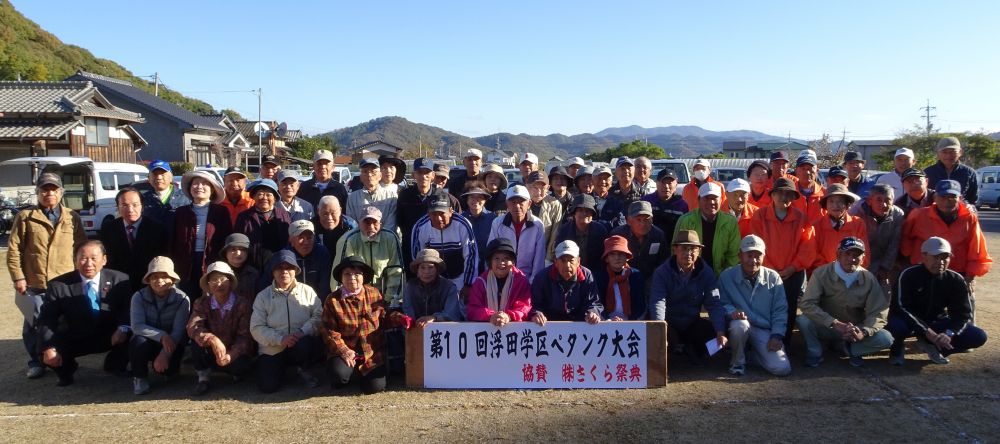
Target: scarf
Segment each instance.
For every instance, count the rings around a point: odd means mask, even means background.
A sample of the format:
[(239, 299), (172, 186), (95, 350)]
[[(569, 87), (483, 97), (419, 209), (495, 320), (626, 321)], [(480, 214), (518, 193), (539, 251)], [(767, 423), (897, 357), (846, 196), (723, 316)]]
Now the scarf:
[(495, 312), (501, 312), (507, 308), (511, 288), (514, 278), (512, 269), (506, 278), (502, 289), (499, 289), (499, 302), (496, 296), (498, 292), (497, 280), (492, 270), (488, 275), (486, 282), (486, 295), (487, 305), (489, 309)]
[(860, 270), (856, 270), (853, 272), (848, 272), (842, 268), (839, 262), (835, 261), (835, 272), (845, 283), (845, 288), (850, 288), (858, 279), (860, 275)]
[(605, 308), (608, 313), (612, 313), (616, 311), (616, 301), (614, 287), (617, 283), (622, 303), (621, 310), (627, 320), (630, 316), (630, 305), (631, 307), (630, 296), (629, 279), (631, 272), (631, 268), (626, 266), (619, 275), (608, 266), (607, 271), (609, 278), (608, 285), (606, 289), (605, 300)]

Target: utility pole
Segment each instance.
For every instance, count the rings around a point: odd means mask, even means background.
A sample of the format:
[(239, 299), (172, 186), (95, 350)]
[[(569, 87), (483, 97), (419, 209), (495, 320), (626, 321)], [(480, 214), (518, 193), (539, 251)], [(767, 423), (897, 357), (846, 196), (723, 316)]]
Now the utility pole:
[(836, 152), (840, 153), (843, 147), (844, 143), (846, 139), (846, 127), (844, 127), (843, 130), (842, 134), (842, 138), (839, 145), (838, 146), (838, 151)]
[(154, 96), (158, 97), (159, 81), (159, 79), (158, 72), (155, 72), (153, 76), (154, 78)]
[(937, 108), (930, 106), (929, 98), (927, 99), (926, 106), (919, 109), (924, 110), (924, 115), (922, 115), (926, 121), (926, 133), (927, 137), (930, 137), (932, 130), (933, 126), (930, 118), (937, 117), (936, 115), (931, 115), (931, 111)]
[[(257, 92), (258, 98), (258, 134), (259, 138), (258, 153), (258, 168), (262, 168), (263, 136), (262, 113), (261, 114), (262, 106), (262, 88), (258, 88)], [(258, 172), (259, 175), (259, 169)]]

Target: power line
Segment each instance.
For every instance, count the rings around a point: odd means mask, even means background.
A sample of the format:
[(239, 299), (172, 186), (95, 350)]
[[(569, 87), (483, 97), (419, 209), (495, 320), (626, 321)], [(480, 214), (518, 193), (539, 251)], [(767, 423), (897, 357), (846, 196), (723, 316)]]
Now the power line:
[(933, 126), (930, 118), (937, 117), (937, 115), (931, 115), (931, 111), (937, 108), (930, 106), (930, 102), (927, 98), (927, 103), (925, 107), (919, 108), (925, 111), (924, 115), (922, 115), (926, 120), (926, 131), (928, 138), (932, 131)]

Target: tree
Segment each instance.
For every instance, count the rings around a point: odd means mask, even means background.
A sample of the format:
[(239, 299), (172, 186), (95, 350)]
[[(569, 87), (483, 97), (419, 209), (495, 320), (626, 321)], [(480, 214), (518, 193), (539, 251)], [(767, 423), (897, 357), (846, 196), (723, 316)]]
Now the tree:
[(293, 156), (304, 159), (311, 160), (314, 153), (321, 149), (328, 150), (337, 154), (340, 148), (337, 143), (327, 136), (313, 136), (311, 137), (304, 137), (288, 144), (292, 151)]
[(720, 152), (716, 152), (703, 157), (703, 158), (710, 159), (724, 159), (728, 157), (724, 154), (725, 153)]
[(829, 168), (842, 163), (843, 153), (833, 153), (832, 144), (829, 134), (824, 133), (820, 139), (809, 142), (809, 148), (813, 150), (816, 154), (819, 162), (818, 168)]
[[(925, 127), (915, 126), (913, 129), (899, 133), (892, 143), (898, 147), (907, 147), (914, 151), (917, 162), (917, 167), (923, 169), (938, 162), (935, 150), (938, 142), (945, 137), (955, 137), (959, 139), (962, 149), (962, 162), (973, 167), (977, 167), (1000, 163), (1000, 146), (990, 135), (983, 132), (969, 133), (940, 133), (934, 132), (928, 133)], [(894, 151), (887, 151), (874, 156), (876, 165), (869, 168), (891, 171), (894, 167), (893, 161)]]
[(231, 109), (226, 108), (221, 110), (220, 113), (226, 116), (233, 121), (244, 121), (247, 120), (236, 111)]
[(669, 158), (662, 148), (654, 144), (651, 144), (636, 140), (628, 143), (621, 143), (616, 147), (600, 152), (593, 152), (584, 156), (584, 159), (593, 161), (604, 162), (609, 162), (613, 159), (618, 157), (625, 156), (633, 158), (644, 156), (650, 159), (660, 159)]

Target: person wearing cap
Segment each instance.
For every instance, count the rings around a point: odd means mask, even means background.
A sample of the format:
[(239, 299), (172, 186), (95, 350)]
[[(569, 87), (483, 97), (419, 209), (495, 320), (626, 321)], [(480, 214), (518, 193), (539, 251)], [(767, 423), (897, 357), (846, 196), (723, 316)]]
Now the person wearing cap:
[[(841, 184), (833, 184), (821, 199), (820, 204), (825, 214), (813, 219), (811, 223), (815, 232), (816, 255), (811, 270), (834, 261), (837, 255), (837, 250), (842, 239), (852, 237), (864, 240), (868, 239), (867, 225), (863, 219), (849, 213), (850, 207), (860, 199)], [(865, 254), (862, 261), (861, 266), (867, 269), (869, 265), (869, 254)]]
[(642, 272), (627, 263), (633, 258), (628, 246), (628, 241), (623, 237), (615, 235), (606, 238), (603, 243), (604, 247), (602, 258), (604, 265), (592, 270), (598, 292), (603, 295), (603, 319), (612, 321), (633, 320), (643, 320), (647, 319), (645, 281)]
[(359, 221), (365, 208), (369, 206), (376, 206), (381, 212), (384, 220), (383, 228), (392, 231), (396, 231), (396, 217), (398, 194), (391, 188), (380, 186), (381, 172), (380, 165), (376, 159), (365, 158), (361, 161), (360, 174), (361, 188), (351, 192), (348, 197), (346, 216)]
[[(147, 286), (132, 295), (130, 307), (130, 326), (133, 333), (128, 346), (128, 351), (133, 379), (133, 390), (136, 395), (149, 393), (148, 366), (151, 361), (155, 373), (172, 376), (178, 373), (187, 341), (186, 326), (190, 313), (190, 299), (186, 293), (175, 287), (180, 277), (174, 272), (173, 261), (163, 256), (157, 256), (149, 264), (148, 271), (142, 280)], [(200, 283), (204, 286), (204, 276)]]
[[(721, 189), (722, 185), (711, 176), (711, 169), (710, 162), (706, 159), (698, 158), (692, 168), (692, 178), (690, 183), (685, 186), (682, 195), (690, 211), (698, 209), (700, 199), (699, 194), (701, 186), (706, 183), (714, 183)], [(720, 208), (726, 206), (726, 199), (724, 195), (720, 197)]]
[(556, 245), (570, 239), (580, 248), (580, 264), (591, 270), (596, 270), (603, 266), (602, 256), (603, 252), (603, 241), (609, 234), (609, 228), (605, 223), (596, 219), (597, 213), (593, 196), (586, 194), (579, 194), (574, 197), (570, 215), (566, 217), (567, 221), (558, 227), (555, 237)]
[(428, 248), (421, 250), (410, 264), (411, 271), (415, 276), (408, 280), (404, 292), (402, 307), (402, 312), (414, 320), (415, 324), (419, 327), (423, 327), (434, 321), (449, 322), (463, 321), (465, 309), (459, 299), (458, 289), (452, 281), (443, 277), (447, 266), (436, 250)]
[(554, 263), (539, 272), (531, 281), (531, 307), (528, 320), (542, 326), (548, 321), (561, 321), (586, 322), (594, 325), (601, 321), (601, 313), (604, 309), (600, 301), (600, 293), (594, 280), (592, 272), (580, 264), (580, 249), (572, 240), (566, 240), (557, 245), (555, 251), (556, 259)]
[(728, 214), (732, 215), (737, 219), (741, 237), (750, 234), (750, 220), (759, 208), (747, 200), (751, 192), (750, 184), (745, 180), (740, 178), (735, 178), (726, 185), (727, 204), (723, 211)]
[[(376, 207), (371, 206), (366, 208), (358, 227), (341, 237), (335, 248), (333, 264), (340, 264), (344, 258), (354, 256), (360, 258), (373, 269), (373, 276), (370, 284), (377, 288), (385, 298), (390, 307), (395, 308), (401, 306), (404, 277), (403, 264), (405, 263), (399, 237), (395, 232), (382, 228), (382, 214)], [(337, 275), (331, 275), (331, 290), (336, 290), (332, 286), (337, 279)], [(327, 289), (323, 289), (324, 294), (328, 294)]]
[(111, 221), (105, 222), (101, 227), (99, 238), (105, 246), (108, 259), (107, 267), (124, 272), (129, 275), (133, 291), (137, 291), (143, 286), (142, 279), (146, 272), (149, 263), (154, 257), (168, 254), (169, 235), (165, 227), (154, 220), (143, 216), (142, 193), (130, 185), (119, 190), (115, 200), (120, 216)]
[[(694, 230), (680, 230), (674, 238), (672, 244), (672, 255), (654, 270), (652, 277), (652, 283), (650, 291), (650, 320), (667, 321), (671, 336), (677, 337), (683, 346), (673, 350), (686, 352), (695, 363), (699, 363), (701, 358), (707, 354), (706, 342), (714, 338), (721, 349), (726, 343), (724, 313), (717, 284), (716, 275), (709, 264), (699, 256), (704, 246)], [(708, 320), (699, 315), (703, 309), (708, 313)]]
[(610, 193), (614, 196), (623, 201), (627, 205), (633, 202), (640, 200), (644, 194), (634, 183), (635, 174), (634, 167), (634, 161), (628, 157), (622, 156), (615, 161), (615, 183), (611, 188)]
[[(481, 173), (483, 161), (483, 154), (481, 150), (473, 148), (467, 150), (463, 158), (464, 169), (461, 173), (449, 178), (445, 188), (453, 195), (458, 196), (465, 193), (468, 182), (476, 181)], [(462, 210), (468, 209), (465, 206), (466, 202), (460, 200)]]
[(541, 220), (532, 214), (530, 209), (531, 201), (530, 196), (526, 188), (521, 185), (514, 185), (507, 190), (506, 195), (507, 213), (493, 221), (488, 241), (499, 238), (509, 239), (514, 245), (518, 255), (514, 265), (532, 280), (543, 271), (546, 254), (545, 231)]
[(634, 159), (635, 165), (634, 164), (635, 177), (633, 181), (635, 186), (639, 191), (639, 193), (643, 196), (656, 192), (656, 182), (651, 178), (652, 170), (652, 164), (649, 158), (641, 156)]
[(54, 277), (49, 282), (32, 332), (37, 334), (34, 344), (43, 364), (54, 370), (58, 377), (57, 386), (66, 386), (74, 383), (74, 375), (78, 367), (76, 358), (87, 354), (106, 353), (103, 363), (104, 371), (118, 375), (124, 374), (128, 361), (128, 341), (131, 330), (129, 316), (129, 301), (132, 294), (128, 276), (123, 273), (105, 268), (106, 258), (101, 241), (89, 240), (77, 247), (74, 257), (74, 269)]
[(486, 208), (488, 202), (491, 196), (477, 181), (469, 182), (468, 183), (466, 192), (461, 196), (465, 210), (460, 214), (472, 225), (479, 254), (479, 263), (478, 268), (485, 271), (488, 267), (485, 246), (488, 242), (493, 221), (498, 217), (496, 213)]
[(668, 167), (661, 170), (657, 175), (655, 192), (644, 196), (642, 200), (650, 203), (653, 214), (653, 224), (665, 233), (673, 233), (678, 219), (689, 211), (687, 204), (681, 195), (676, 193), (677, 181), (676, 173)]
[(828, 188), (831, 184), (837, 183), (847, 185), (848, 174), (840, 165), (836, 165), (828, 169), (825, 181), (825, 188)]
[(825, 214), (822, 202), (826, 190), (817, 182), (818, 172), (817, 168), (818, 162), (817, 158), (813, 156), (802, 156), (797, 159), (795, 170), (796, 186), (800, 197), (792, 203), (792, 207), (801, 211), (806, 217), (810, 221), (818, 219)]
[(313, 177), (302, 183), (299, 191), (298, 196), (311, 204), (315, 208), (322, 197), (328, 195), (334, 195), (340, 202), (341, 208), (346, 208), (348, 191), (347, 189), (341, 182), (334, 180), (332, 175), (334, 164), (334, 157), (332, 152), (328, 150), (317, 150), (313, 156)]
[(230, 216), (231, 224), (235, 224), (236, 219), (240, 213), (252, 207), (254, 202), (246, 190), (247, 176), (245, 172), (238, 166), (233, 166), (226, 169), (223, 178), (223, 186), (225, 193), (225, 197), (221, 203), (222, 206), (226, 208)]
[(574, 177), (573, 185), (574, 191), (574, 195), (581, 194), (592, 194), (594, 190), (594, 167), (588, 166), (584, 166), (578, 169)]
[(560, 217), (560, 222), (569, 212), (572, 203), (573, 195), (570, 191), (570, 187), (573, 182), (572, 177), (563, 166), (555, 166), (549, 171), (548, 178), (548, 182), (551, 189), (550, 195), (558, 201), (563, 211)]
[(902, 184), (902, 176), (905, 171), (910, 168), (914, 168), (916, 164), (914, 153), (910, 148), (903, 147), (895, 150), (893, 161), (894, 167), (893, 171), (882, 175), (876, 180), (876, 184), (883, 183), (888, 185), (893, 188), (895, 196), (901, 196), (904, 192)]
[(422, 249), (434, 249), (444, 261), (446, 266), (443, 270), (443, 276), (452, 281), (464, 299), (475, 278), (479, 273), (479, 255), (475, 232), (471, 223), (459, 214), (455, 213), (451, 205), (450, 194), (439, 188), (429, 198), (425, 215), (414, 225), (410, 250), (414, 261)]
[(961, 191), (961, 196), (965, 202), (971, 205), (975, 205), (978, 199), (979, 187), (975, 169), (960, 162), (963, 153), (961, 143), (957, 137), (945, 137), (938, 142), (935, 149), (938, 162), (924, 169), (928, 183), (929, 188), (936, 189), (937, 183), (943, 180), (952, 180), (959, 184)]
[(358, 224), (355, 220), (344, 215), (338, 199), (333, 196), (324, 196), (320, 200), (315, 212), (315, 217), (313, 222), (316, 229), (317, 243), (324, 246), (334, 255), (338, 241), (341, 237), (351, 230), (357, 228)]
[(276, 156), (272, 155), (265, 155), (262, 159), (258, 179), (266, 179), (275, 180), (277, 173), (282, 169)]
[(260, 271), (249, 263), (249, 249), (250, 245), (249, 238), (241, 233), (232, 233), (226, 238), (224, 246), (220, 252), (219, 259), (228, 266), (236, 278), (233, 289), (240, 297), (252, 302), (258, 293), (257, 282), (260, 276)]
[(989, 272), (993, 262), (987, 250), (986, 240), (982, 230), (977, 213), (961, 201), (962, 194), (960, 184), (953, 180), (940, 180), (937, 185), (933, 204), (928, 207), (916, 209), (906, 218), (903, 226), (900, 253), (910, 259), (910, 263), (915, 265), (922, 262), (921, 247), (926, 240), (932, 237), (940, 237), (948, 241), (951, 247), (951, 258), (949, 262), (949, 269), (961, 274), (968, 284), (975, 317), (975, 278), (982, 276)]
[(176, 210), (169, 249), (169, 257), (174, 261), (175, 270), (182, 280), (178, 285), (185, 293), (198, 294), (198, 282), (207, 264), (214, 262), (223, 246), (226, 238), (234, 230), (228, 211), (220, 204), (225, 196), (224, 190), (209, 171), (192, 171), (184, 174), (182, 178), (182, 190), (188, 195), (190, 203)]
[(550, 263), (553, 259), (552, 252), (554, 248), (555, 230), (558, 225), (562, 222), (563, 214), (563, 209), (561, 204), (558, 199), (548, 194), (548, 178), (539, 171), (536, 171), (529, 174), (526, 186), (530, 196), (530, 210), (532, 214), (540, 219), (544, 228), (544, 233), (546, 257), (546, 261)]
[(790, 180), (781, 177), (770, 191), (771, 203), (766, 207), (761, 207), (751, 219), (750, 232), (762, 238), (769, 252), (764, 259), (764, 266), (777, 271), (784, 283), (789, 318), (786, 327), (786, 332), (783, 339), (787, 350), (794, 324), (797, 303), (805, 284), (806, 270), (814, 264), (816, 251), (815, 230), (806, 216), (800, 210), (790, 207), (799, 196), (795, 184)]
[(259, 179), (250, 184), (249, 191), (255, 202), (254, 207), (245, 211), (239, 215), (233, 231), (244, 234), (250, 239), (250, 263), (263, 271), (271, 255), (285, 247), (288, 241), (288, 232), (291, 221), (291, 216), (282, 206), (277, 204), (280, 198), (276, 183), (269, 179)]
[(748, 203), (752, 204), (760, 208), (764, 208), (770, 205), (770, 196), (769, 192), (773, 185), (770, 179), (771, 171), (770, 163), (761, 159), (753, 161), (747, 168), (747, 175), (751, 190), (748, 196)]
[(257, 372), (258, 387), (261, 392), (272, 393), (281, 388), (285, 367), (295, 366), (298, 375), (308, 387), (314, 388), (319, 385), (317, 379), (305, 369), (320, 356), (321, 344), (317, 337), (320, 333), (320, 323), (323, 307), (321, 300), (310, 286), (297, 282), (296, 276), (300, 271), (295, 256), (291, 251), (284, 250), (276, 253), (276, 263), (272, 271), (272, 284), (260, 292), (254, 300), (250, 322), (250, 333), (258, 345)]
[(699, 206), (678, 219), (672, 238), (682, 230), (694, 230), (705, 247), (701, 250), (701, 257), (718, 273), (738, 263), (738, 256), (740, 240), (740, 233), (739, 222), (735, 216), (722, 211), (720, 201), (723, 193), (718, 182), (707, 182), (702, 184), (699, 193)]
[(616, 227), (624, 224), (626, 208), (626, 203), (621, 199), (610, 192), (613, 178), (611, 169), (607, 167), (602, 166), (595, 168), (593, 176), (593, 190), (592, 195), (594, 196), (598, 213), (598, 220), (605, 222), (611, 227)]
[(502, 327), (508, 323), (526, 321), (530, 310), (532, 296), (530, 283), (526, 275), (514, 265), (516, 258), (516, 247), (509, 239), (499, 238), (490, 242), (485, 246), (487, 267), (485, 271), (475, 279), (469, 293), (468, 303), (466, 307), (466, 317), (471, 322), (489, 322), (497, 327)]
[(859, 152), (847, 151), (844, 156), (844, 160), (842, 166), (848, 175), (847, 184), (849, 191), (863, 198), (867, 196), (868, 189), (874, 184), (874, 180), (864, 173), (865, 161)]
[(896, 267), (905, 216), (902, 210), (892, 204), (894, 189), (887, 183), (877, 183), (870, 189), (868, 198), (857, 204), (853, 205), (849, 211), (851, 216), (857, 217), (864, 222), (867, 235), (866, 243), (868, 247), (869, 264), (866, 268), (873, 273), (890, 297), (890, 302), (894, 301), (894, 294), (889, 291), (897, 280), (892, 276), (900, 270)]
[(313, 219), (314, 213), (314, 208), (312, 204), (297, 196), (300, 188), (300, 184), (296, 175), (292, 170), (280, 170), (276, 176), (276, 184), (278, 188), (278, 198), (275, 206), (280, 207), (288, 213), (291, 221), (305, 220), (306, 221)]
[[(283, 248), (293, 253), (298, 266), (301, 271), (296, 275), (296, 279), (300, 282), (308, 285), (314, 289), (321, 298), (327, 294), (330, 288), (330, 271), (333, 265), (331, 255), (327, 248), (315, 242), (315, 229), (313, 223), (307, 220), (299, 220), (291, 223), (288, 229), (288, 245)], [(258, 278), (257, 285), (259, 291), (271, 283), (266, 277), (272, 275), (273, 268), (277, 263), (273, 255), (263, 270), (264, 279)]]
[(730, 349), (732, 353), (729, 370), (732, 375), (741, 376), (745, 374), (747, 347), (753, 354), (753, 361), (773, 375), (782, 376), (790, 374), (791, 368), (783, 343), (788, 317), (788, 309), (783, 282), (776, 271), (763, 265), (766, 249), (763, 239), (754, 235), (747, 235), (740, 242), (739, 264), (726, 269), (720, 274), (718, 285), (728, 327)]
[(432, 182), (435, 188), (448, 191), (447, 186), (448, 181), (450, 178), (450, 169), (448, 165), (441, 163), (434, 163), (433, 168), (433, 173), (434, 173)]
[(927, 207), (934, 203), (934, 190), (928, 188), (927, 184), (926, 175), (923, 171), (916, 168), (911, 168), (903, 172), (902, 181), (904, 194), (896, 198), (895, 205), (903, 210), (905, 216), (908, 216), (913, 209)]
[(898, 310), (890, 314), (887, 327), (895, 339), (890, 350), (890, 361), (895, 365), (904, 365), (904, 339), (916, 335), (918, 348), (927, 354), (929, 359), (936, 364), (949, 364), (949, 355), (980, 347), (987, 341), (986, 332), (973, 324), (973, 308), (968, 287), (963, 276), (947, 268), (952, 257), (949, 241), (939, 237), (930, 237), (921, 246), (922, 263), (907, 268), (899, 276)]
[(524, 185), (528, 183), (527, 180), (530, 173), (539, 170), (539, 160), (536, 154), (528, 152), (525, 152), (520, 158), (518, 166), (521, 178), (521, 184)]
[(167, 161), (155, 160), (148, 165), (149, 172), (147, 177), (148, 189), (144, 189), (143, 194), (144, 213), (148, 217), (157, 221), (169, 230), (174, 224), (174, 217), (176, 209), (191, 203), (188, 195), (174, 185), (172, 169)]
[(770, 181), (768, 188), (772, 188), (777, 180), (781, 178), (785, 178), (790, 180), (794, 183), (798, 181), (793, 172), (789, 174), (788, 169), (789, 159), (784, 151), (775, 151), (770, 154), (769, 159), (769, 175)]
[(194, 392), (198, 396), (207, 393), (210, 387), (210, 376), (213, 371), (221, 371), (231, 375), (236, 379), (241, 379), (252, 370), (256, 344), (249, 330), (253, 299), (241, 296), (238, 291), (239, 281), (235, 272), (226, 262), (218, 261), (209, 265), (201, 283), (204, 296), (198, 298), (192, 303), (190, 316), (186, 325), (187, 334), (194, 344), (191, 351), (191, 360), (197, 374), (197, 380)]
[(663, 262), (669, 254), (667, 250), (668, 240), (667, 234), (652, 224), (652, 209), (650, 203), (643, 201), (637, 201), (629, 205), (627, 212), (626, 224), (611, 229), (610, 234), (620, 236), (628, 240), (628, 247), (633, 256), (631, 264), (640, 271), (645, 278), (651, 277), (656, 267)]
[(824, 342), (836, 343), (850, 359), (850, 364), (855, 367), (863, 366), (863, 356), (887, 349), (892, 343), (892, 335), (885, 328), (889, 307), (889, 301), (873, 274), (861, 266), (865, 252), (865, 243), (859, 238), (847, 237), (840, 241), (835, 260), (816, 269), (809, 279), (806, 289), (797, 307), (803, 312), (795, 319), (805, 340), (806, 350), (805, 366), (817, 368), (823, 360)]
[(401, 189), (406, 187), (405, 175), (407, 171), (407, 167), (405, 162), (394, 154), (385, 154), (378, 157), (381, 173), (381, 178), (380, 185), (389, 189), (394, 192), (398, 193)]
[(569, 177), (574, 178), (576, 177), (578, 172), (582, 167), (586, 166), (586, 162), (580, 157), (573, 157), (568, 159), (566, 163), (566, 171)]
[[(396, 225), (399, 229), (401, 236), (401, 243), (403, 250), (404, 265), (408, 265), (412, 255), (410, 250), (413, 229), (419, 220), (427, 215), (427, 202), (432, 194), (437, 189), (433, 184), (434, 174), (432, 160), (425, 158), (416, 158), (413, 163), (413, 185), (399, 192), (396, 207)], [(460, 212), (461, 208), (457, 200), (449, 194), (452, 204), (453, 211)]]

